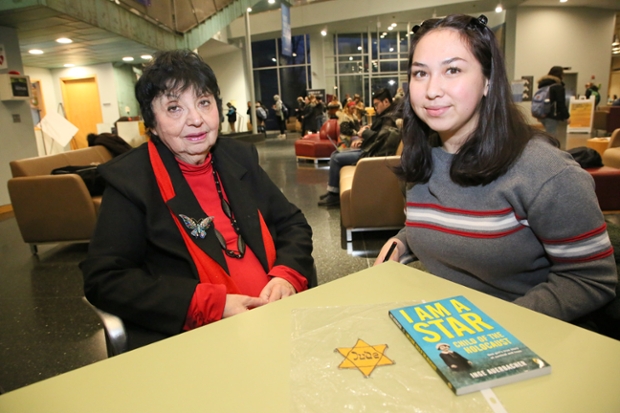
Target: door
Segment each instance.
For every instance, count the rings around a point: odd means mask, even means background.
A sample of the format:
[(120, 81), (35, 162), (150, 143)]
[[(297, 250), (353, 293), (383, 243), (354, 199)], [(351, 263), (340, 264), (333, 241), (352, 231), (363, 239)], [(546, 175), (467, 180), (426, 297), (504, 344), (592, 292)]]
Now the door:
[(97, 124), (102, 122), (102, 115), (97, 83), (95, 76), (86, 78), (74, 79), (61, 79), (61, 84), (65, 113), (67, 120), (77, 127), (78, 131), (71, 142), (71, 149), (88, 148), (87, 137), (88, 133), (97, 133)]

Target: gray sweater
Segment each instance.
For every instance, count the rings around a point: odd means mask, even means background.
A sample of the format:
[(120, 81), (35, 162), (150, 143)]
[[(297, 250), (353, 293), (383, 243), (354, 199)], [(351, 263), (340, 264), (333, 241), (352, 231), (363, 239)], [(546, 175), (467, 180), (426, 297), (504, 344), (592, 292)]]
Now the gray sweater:
[(486, 186), (462, 187), (450, 180), (449, 171), (453, 156), (439, 148), (433, 148), (433, 173), (428, 183), (415, 185), (407, 191), (407, 225), (397, 236), (424, 265), (429, 272), (441, 277), (563, 320), (572, 320), (593, 310), (613, 299), (618, 276), (605, 223), (595, 195), (593, 179), (566, 153), (539, 139), (533, 139), (506, 174)]

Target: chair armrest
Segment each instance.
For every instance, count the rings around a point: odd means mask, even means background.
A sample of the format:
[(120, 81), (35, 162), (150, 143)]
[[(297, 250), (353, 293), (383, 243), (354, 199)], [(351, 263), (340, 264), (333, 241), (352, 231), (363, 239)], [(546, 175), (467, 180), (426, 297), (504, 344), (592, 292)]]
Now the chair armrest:
[(349, 196), (350, 209), (349, 214), (353, 227), (386, 227), (404, 225), (405, 220), (404, 209), (404, 196), (398, 179), (391, 168), (400, 164), (400, 156), (381, 157), (363, 158), (356, 165)]
[(25, 242), (30, 243), (89, 240), (94, 230), (96, 219), (95, 207), (91, 196), (81, 178), (73, 173), (65, 175), (48, 175), (11, 178), (8, 182), (8, 190), (16, 220), (23, 238)]

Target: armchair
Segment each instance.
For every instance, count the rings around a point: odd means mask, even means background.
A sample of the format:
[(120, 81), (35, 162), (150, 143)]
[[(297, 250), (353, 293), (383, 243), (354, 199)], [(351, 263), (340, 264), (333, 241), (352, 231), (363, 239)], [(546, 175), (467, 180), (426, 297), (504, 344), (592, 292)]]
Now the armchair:
[(336, 146), (339, 140), (340, 131), (337, 119), (330, 119), (323, 124), (319, 133), (309, 134), (303, 137), (295, 142), (295, 152), (297, 160), (304, 159), (313, 160), (316, 166), (319, 161), (328, 161), (332, 153), (336, 150)]
[(37, 254), (37, 244), (66, 241), (79, 242), (89, 241), (94, 230), (98, 210), (102, 196), (91, 196), (81, 178), (76, 174), (51, 175), (51, 170), (69, 165), (78, 166), (105, 163), (113, 157), (105, 147), (97, 145), (92, 147), (47, 156), (11, 161), (10, 166), (13, 178), (8, 180), (8, 190), (14, 214), (24, 242), (29, 243), (33, 254)]
[[(603, 164), (606, 166), (616, 168), (620, 168), (620, 124), (619, 127), (614, 130), (611, 136), (609, 144), (607, 148), (604, 152), (602, 156)], [(620, 107), (617, 108), (620, 109)]]
[(403, 228), (405, 221), (405, 198), (399, 181), (391, 168), (400, 164), (400, 155), (395, 156), (362, 158), (355, 166), (345, 166), (340, 173), (340, 208), (342, 225), (345, 229), (347, 242), (352, 241), (353, 232), (385, 230)]

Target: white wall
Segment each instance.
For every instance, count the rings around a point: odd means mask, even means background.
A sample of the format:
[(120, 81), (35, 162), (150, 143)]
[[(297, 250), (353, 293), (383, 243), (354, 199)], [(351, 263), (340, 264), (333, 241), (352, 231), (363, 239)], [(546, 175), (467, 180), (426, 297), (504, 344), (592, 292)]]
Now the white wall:
[[(250, 99), (247, 89), (246, 83), (245, 64), (242, 49), (233, 52), (205, 59), (206, 63), (210, 65), (216, 76), (220, 90), (220, 94), (223, 104), (223, 116), (227, 111), (226, 102), (236, 102), (238, 117), (243, 116), (240, 127), (238, 131), (247, 131), (247, 117), (246, 113), (247, 109), (247, 103)], [(222, 127), (222, 132), (228, 132), (228, 123), (225, 118)]]
[[(114, 73), (114, 69), (111, 63), (70, 68), (56, 69), (52, 70), (53, 86), (55, 94), (59, 102), (62, 102), (61, 79), (76, 79), (95, 76), (97, 82), (101, 107), (103, 123), (112, 124), (121, 116), (118, 105), (117, 90)], [(84, 99), (89, 99), (85, 95)]]
[[(613, 11), (597, 9), (571, 7), (563, 8), (517, 7), (514, 78), (518, 79), (526, 75), (534, 76), (535, 82), (555, 65), (572, 68), (568, 72), (577, 74), (577, 93), (585, 94), (585, 82), (601, 83), (600, 94), (604, 99), (607, 95), (609, 76), (611, 64), (611, 41), (615, 24)], [(596, 79), (591, 80), (592, 74)]]
[[(10, 203), (7, 187), (7, 182), (12, 176), (10, 171), (9, 162), (13, 160), (37, 156), (37, 152), (34, 134), (34, 128), (29, 101), (0, 101), (0, 205), (6, 205)], [(14, 70), (24, 74), (19, 46), (16, 32), (13, 28), (0, 27), (0, 44), (4, 45), (7, 69), (0, 69), (0, 73), (4, 74)], [(13, 115), (19, 116), (20, 122), (14, 122)]]
[[(40, 81), (43, 104), (46, 113), (56, 113), (60, 101), (56, 95), (53, 85), (54, 81), (50, 70), (41, 68), (29, 67), (24, 67), (24, 73), (30, 76), (31, 81)], [(63, 147), (56, 143), (46, 134), (43, 139), (39, 130), (35, 132), (36, 137), (37, 153), (40, 157), (47, 154), (54, 154), (63, 152), (70, 149), (70, 145)], [(34, 120), (35, 124), (39, 123), (36, 117)]]

